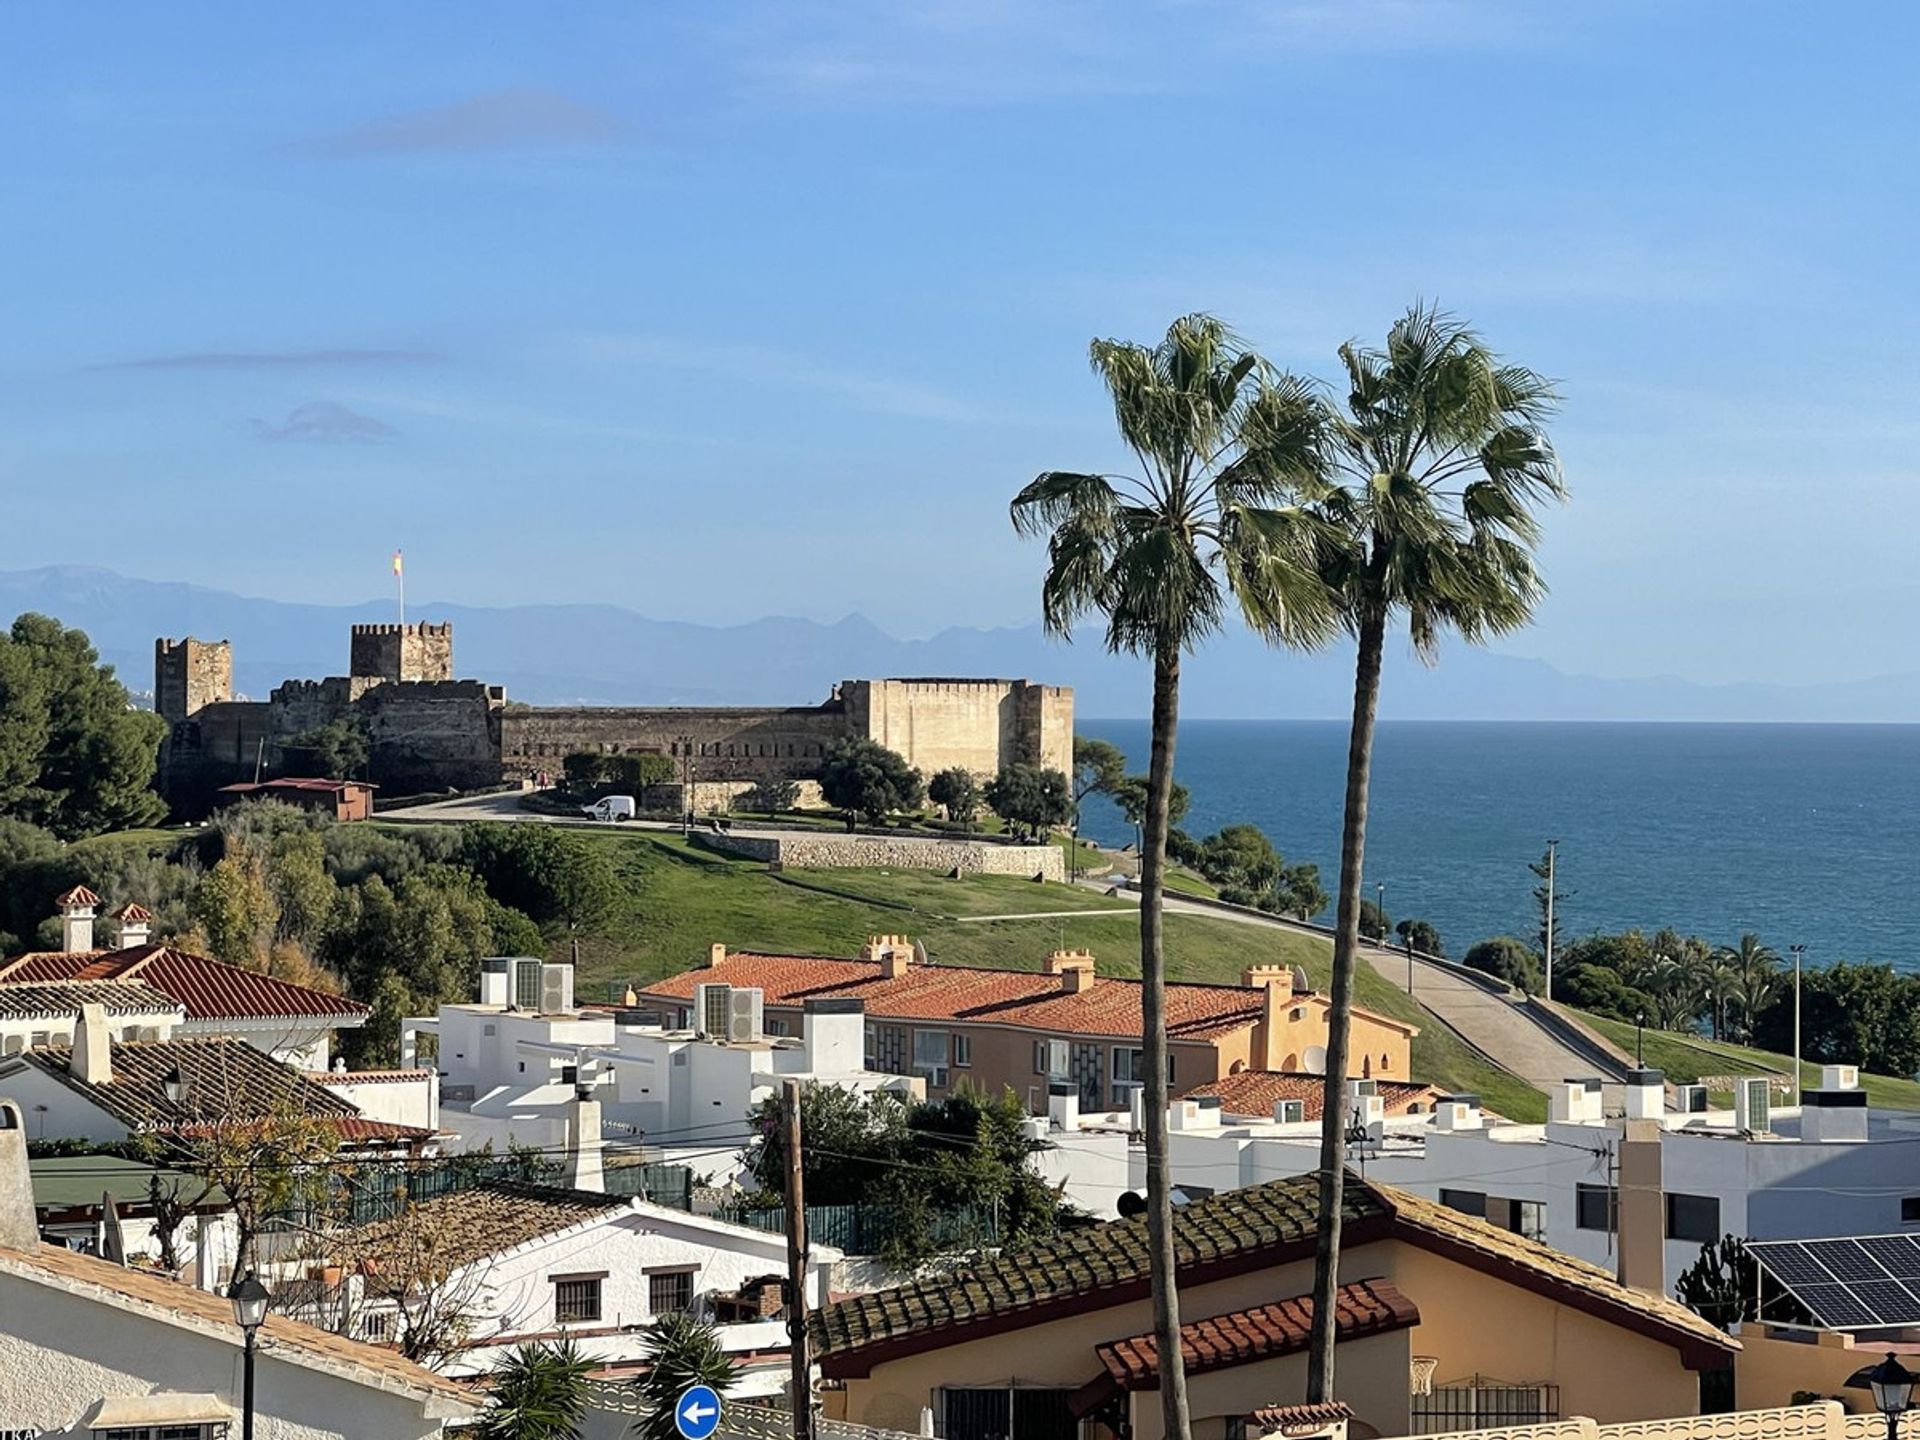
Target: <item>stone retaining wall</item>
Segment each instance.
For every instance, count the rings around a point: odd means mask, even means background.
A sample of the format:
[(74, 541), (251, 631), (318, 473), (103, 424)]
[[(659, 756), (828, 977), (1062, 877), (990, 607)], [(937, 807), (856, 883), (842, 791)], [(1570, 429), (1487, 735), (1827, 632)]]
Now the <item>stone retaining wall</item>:
[(1003, 845), (977, 841), (830, 834), (752, 835), (709, 833), (701, 838), (715, 848), (796, 869), (849, 868), (887, 868), (958, 871), (962, 874), (1010, 875), (1030, 878), (1037, 874), (1050, 881), (1065, 882), (1063, 852), (1051, 845)]

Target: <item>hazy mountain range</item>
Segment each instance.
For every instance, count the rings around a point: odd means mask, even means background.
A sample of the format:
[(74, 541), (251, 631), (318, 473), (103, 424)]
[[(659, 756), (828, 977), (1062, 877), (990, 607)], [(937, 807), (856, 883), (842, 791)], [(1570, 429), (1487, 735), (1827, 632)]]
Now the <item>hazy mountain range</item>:
[[(1093, 628), (1071, 647), (1045, 638), (1038, 626), (997, 629), (951, 628), (925, 640), (898, 640), (858, 614), (831, 625), (779, 616), (727, 628), (652, 619), (616, 606), (562, 604), (489, 608), (427, 603), (410, 607), (410, 618), (453, 621), (457, 674), (505, 685), (510, 697), (535, 703), (767, 704), (816, 702), (842, 678), (896, 676), (1019, 676), (1076, 686), (1081, 716), (1142, 716), (1147, 709), (1148, 675), (1143, 663), (1103, 653)], [(1453, 644), (1431, 670), (1403, 651), (1390, 655), (1381, 713), (1396, 719), (1554, 719), (1920, 721), (1920, 672), (1832, 686), (1700, 685), (1670, 676), (1617, 679), (1563, 673), (1546, 662)], [(150, 691), (155, 636), (233, 640), (237, 689), (260, 699), (282, 679), (345, 673), (350, 623), (393, 619), (390, 602), (334, 607), (256, 599), (186, 583), (138, 580), (100, 568), (63, 566), (0, 573), (0, 621), (31, 609), (84, 629), (136, 693)], [(1350, 648), (1315, 656), (1278, 655), (1241, 632), (1218, 638), (1186, 666), (1182, 713), (1193, 718), (1345, 718), (1352, 693)]]

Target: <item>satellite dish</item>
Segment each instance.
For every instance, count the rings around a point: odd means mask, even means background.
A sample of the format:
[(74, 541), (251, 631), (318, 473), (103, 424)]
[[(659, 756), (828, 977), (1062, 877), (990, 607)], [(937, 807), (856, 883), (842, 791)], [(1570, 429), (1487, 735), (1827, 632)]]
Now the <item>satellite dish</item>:
[(915, 967), (924, 967), (930, 962), (925, 945), (917, 939), (913, 946), (913, 963)]
[(1134, 1219), (1145, 1215), (1147, 1208), (1146, 1198), (1138, 1192), (1126, 1191), (1119, 1196), (1116, 1207), (1121, 1219)]

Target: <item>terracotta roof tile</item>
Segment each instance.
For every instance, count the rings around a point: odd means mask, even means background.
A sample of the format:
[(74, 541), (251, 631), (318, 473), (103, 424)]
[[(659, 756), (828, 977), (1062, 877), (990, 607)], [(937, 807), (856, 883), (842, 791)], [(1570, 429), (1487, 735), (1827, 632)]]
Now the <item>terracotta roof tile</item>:
[[(1185, 1092), (1186, 1097), (1212, 1096), (1220, 1098), (1224, 1115), (1271, 1119), (1276, 1102), (1282, 1099), (1301, 1100), (1305, 1120), (1318, 1121), (1323, 1113), (1324, 1078), (1318, 1075), (1250, 1070), (1199, 1085)], [(1380, 1080), (1375, 1083), (1387, 1116), (1406, 1115), (1413, 1104), (1429, 1111), (1438, 1092), (1433, 1086), (1415, 1083)]]
[(183, 1009), (178, 1001), (148, 985), (126, 981), (51, 981), (43, 983), (0, 984), (0, 1015), (12, 1017), (75, 1017), (84, 1004), (100, 1004), (109, 1016), (168, 1014), (178, 1016)]
[[(695, 969), (650, 984), (643, 996), (690, 1002), (698, 984), (717, 982), (763, 989), (767, 1006), (797, 1007), (812, 997), (861, 998), (870, 1018), (913, 1020), (959, 1020), (1004, 1024), (1059, 1034), (1081, 1034), (1120, 1038), (1140, 1035), (1142, 1028), (1140, 984), (1129, 978), (1101, 977), (1089, 990), (1066, 992), (1059, 976), (1041, 972), (939, 964), (915, 964), (899, 979), (887, 980), (878, 961), (779, 955), (731, 953), (716, 967)], [(1166, 986), (1168, 1033), (1174, 1039), (1207, 1039), (1246, 1028), (1261, 1020), (1263, 991), (1235, 985), (1171, 983)]]
[(311, 1079), (319, 1083), (348, 1083), (357, 1084), (380, 1083), (426, 1083), (434, 1072), (423, 1069), (394, 1069), (309, 1071), (303, 1072)]
[[(32, 1065), (68, 1086), (130, 1129), (139, 1132), (184, 1130), (216, 1120), (246, 1122), (266, 1119), (289, 1111), (332, 1120), (358, 1120), (357, 1107), (240, 1040), (208, 1038), (154, 1042), (117, 1042), (110, 1047), (111, 1079), (103, 1084), (84, 1081), (70, 1071), (73, 1050), (62, 1046), (26, 1051), (13, 1059)], [(167, 1080), (177, 1071), (184, 1084), (183, 1098), (177, 1103), (166, 1096)]]
[(89, 952), (31, 952), (0, 965), (0, 984), (70, 979), (139, 979), (183, 1003), (189, 1020), (279, 1019), (293, 1017), (325, 1018), (336, 1024), (361, 1023), (371, 1007), (354, 1000), (157, 944)]
[[(1189, 1322), (1181, 1326), (1181, 1349), (1190, 1373), (1199, 1373), (1304, 1350), (1310, 1343), (1313, 1303), (1309, 1293), (1264, 1305)], [(1418, 1309), (1389, 1281), (1373, 1278), (1341, 1286), (1336, 1293), (1337, 1338), (1344, 1340), (1406, 1328), (1420, 1322)], [(1119, 1387), (1128, 1391), (1158, 1388), (1158, 1351), (1156, 1338), (1150, 1333), (1099, 1344), (1095, 1349), (1109, 1377)]]
[(452, 1271), (599, 1217), (631, 1209), (630, 1198), (602, 1193), (511, 1182), (488, 1182), (412, 1205), (403, 1219), (373, 1221), (341, 1235), (343, 1253), (378, 1264), (382, 1251), (394, 1245), (417, 1246), (421, 1235), (437, 1237), (436, 1261)]
[(152, 921), (152, 913), (144, 907), (135, 902), (127, 902), (113, 912), (113, 917), (123, 922), (143, 923)]
[[(223, 1297), (149, 1272), (124, 1267), (52, 1245), (42, 1245), (31, 1250), (0, 1247), (0, 1270), (86, 1296), (88, 1291), (112, 1294), (160, 1316), (226, 1337), (237, 1350), (243, 1343), (242, 1331), (233, 1323), (231, 1303)], [(473, 1393), (386, 1348), (360, 1343), (270, 1312), (260, 1333), (262, 1343), (299, 1353), (308, 1362), (376, 1388), (392, 1389), (397, 1387), (479, 1408)]]
[(55, 905), (61, 907), (96, 908), (102, 903), (100, 897), (84, 885), (77, 885), (55, 898)]
[(1333, 1401), (1267, 1406), (1253, 1412), (1246, 1418), (1264, 1429), (1285, 1431), (1318, 1429), (1342, 1421), (1351, 1420), (1355, 1414), (1345, 1401)]

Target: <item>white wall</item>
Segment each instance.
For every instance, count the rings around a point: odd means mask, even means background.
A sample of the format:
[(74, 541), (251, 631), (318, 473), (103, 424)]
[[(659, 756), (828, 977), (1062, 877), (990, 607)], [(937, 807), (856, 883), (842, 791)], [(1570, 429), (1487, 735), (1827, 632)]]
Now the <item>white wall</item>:
[(13, 1100), (20, 1106), (29, 1140), (69, 1137), (102, 1142), (126, 1140), (127, 1128), (65, 1085), (26, 1063), (16, 1062), (20, 1067), (11, 1074), (0, 1075), (0, 1097)]
[(430, 1070), (409, 1071), (405, 1079), (383, 1078), (375, 1080), (355, 1081), (348, 1077), (329, 1074), (322, 1082), (327, 1089), (354, 1104), (367, 1119), (389, 1123), (431, 1129), (437, 1128), (439, 1081), (437, 1073)]
[[(77, 1013), (56, 1017), (38, 1017), (0, 1016), (0, 1055), (16, 1053), (25, 1048), (50, 1045), (71, 1046), (78, 1019)], [(107, 1020), (110, 1034), (117, 1040), (130, 1030), (152, 1029), (158, 1033), (151, 1038), (168, 1040), (184, 1017), (178, 1008), (172, 1010), (110, 1015)]]
[(238, 1039), (294, 1068), (308, 1070), (325, 1070), (331, 1062), (332, 1023), (318, 1024), (310, 1020), (283, 1018), (255, 1026), (222, 1019), (188, 1019), (176, 1032), (181, 1038), (224, 1037)]
[[(215, 1393), (237, 1409), (241, 1400), (242, 1357), (237, 1330), (229, 1338), (167, 1322), (134, 1310), (88, 1299), (8, 1274), (0, 1274), (0, 1397), (0, 1425), (48, 1437), (87, 1437), (82, 1421), (102, 1397), (144, 1395), (160, 1390), (178, 1393)], [(256, 1359), (257, 1440), (421, 1440), (442, 1432), (441, 1420), (426, 1418), (420, 1398), (385, 1391), (294, 1362), (264, 1344)]]

